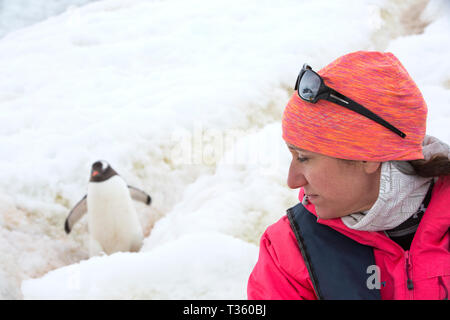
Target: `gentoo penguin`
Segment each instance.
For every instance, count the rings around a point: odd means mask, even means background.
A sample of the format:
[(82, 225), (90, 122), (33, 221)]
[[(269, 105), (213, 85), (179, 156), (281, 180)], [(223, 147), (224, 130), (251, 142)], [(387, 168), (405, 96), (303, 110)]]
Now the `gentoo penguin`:
[(109, 254), (120, 251), (129, 251), (136, 252), (141, 248), (143, 239), (143, 233), (132, 199), (143, 202), (150, 206), (151, 200), (150, 196), (143, 191), (128, 185), (106, 161), (101, 160), (94, 163), (91, 168), (91, 174), (87, 193), (74, 207), (70, 212), (65, 222), (65, 229), (66, 233), (70, 233), (75, 223), (88, 211), (88, 226), (90, 235), (89, 252), (90, 256), (95, 256), (102, 252)]

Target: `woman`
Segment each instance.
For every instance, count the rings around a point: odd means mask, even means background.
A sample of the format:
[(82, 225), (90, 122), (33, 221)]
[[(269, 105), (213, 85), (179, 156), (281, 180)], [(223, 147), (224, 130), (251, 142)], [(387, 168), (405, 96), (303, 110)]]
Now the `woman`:
[(436, 138), (425, 135), (427, 110), (426, 104), (418, 88), (398, 59), (391, 53), (359, 51), (342, 56), (317, 73), (305, 64), (298, 77), (295, 91), (284, 112), (282, 121), (283, 137), (292, 155), (287, 183), (290, 188), (300, 188), (298, 205), (288, 210), (287, 215), (268, 228), (261, 238), (259, 259), (248, 280), (248, 299), (448, 299), (450, 287), (450, 147)]

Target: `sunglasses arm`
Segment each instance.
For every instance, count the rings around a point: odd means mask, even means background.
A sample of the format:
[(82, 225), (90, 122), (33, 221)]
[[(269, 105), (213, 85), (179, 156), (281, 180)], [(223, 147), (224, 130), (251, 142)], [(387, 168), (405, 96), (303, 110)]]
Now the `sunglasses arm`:
[(352, 100), (336, 91), (328, 87), (330, 91), (327, 100), (334, 103), (342, 106), (360, 114), (382, 125), (388, 129), (392, 131), (404, 139), (407, 135), (392, 125), (382, 118), (361, 105)]

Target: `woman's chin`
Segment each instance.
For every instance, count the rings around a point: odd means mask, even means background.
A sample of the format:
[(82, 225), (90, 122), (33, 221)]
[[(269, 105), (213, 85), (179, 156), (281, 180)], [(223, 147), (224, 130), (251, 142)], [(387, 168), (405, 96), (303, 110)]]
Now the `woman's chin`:
[(315, 205), (315, 210), (317, 215), (319, 219), (326, 220), (337, 218), (342, 216), (343, 215), (339, 215), (335, 210), (331, 210), (323, 207), (320, 205)]

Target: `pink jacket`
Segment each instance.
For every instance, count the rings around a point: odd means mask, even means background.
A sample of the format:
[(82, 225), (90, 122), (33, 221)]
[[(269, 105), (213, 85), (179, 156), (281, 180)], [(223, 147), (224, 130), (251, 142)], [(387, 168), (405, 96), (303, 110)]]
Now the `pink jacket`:
[[(348, 228), (340, 219), (318, 220), (321, 224), (327, 225), (359, 243), (373, 247), (376, 264), (380, 269), (382, 299), (448, 299), (450, 294), (450, 175), (439, 179), (433, 188), (431, 200), (417, 230), (410, 249), (406, 252), (396, 243), (390, 239), (382, 232), (359, 231)], [(317, 298), (295, 236), (285, 215), (276, 223), (268, 227), (261, 239), (259, 258), (248, 280), (247, 293), (249, 299), (302, 299), (309, 300)], [(314, 205), (310, 203), (305, 206), (309, 211), (316, 215)], [(408, 277), (413, 281), (413, 289), (409, 290), (407, 286)], [(299, 199), (303, 198), (303, 189), (300, 189)]]

